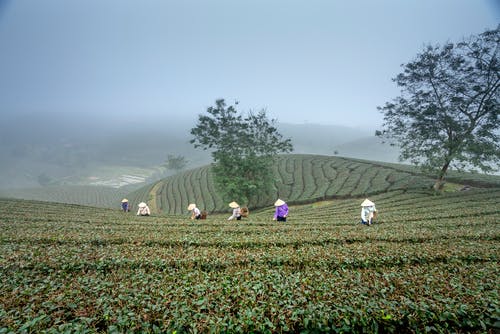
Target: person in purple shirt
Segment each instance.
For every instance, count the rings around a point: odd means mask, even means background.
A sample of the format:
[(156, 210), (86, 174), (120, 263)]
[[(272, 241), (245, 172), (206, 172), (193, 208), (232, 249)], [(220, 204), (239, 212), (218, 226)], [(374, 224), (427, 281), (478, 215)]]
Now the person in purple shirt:
[(274, 203), (274, 205), (276, 208), (276, 210), (274, 215), (273, 220), (285, 222), (289, 212), (289, 209), (287, 205), (283, 200), (279, 199)]
[(129, 212), (129, 203), (127, 199), (126, 198), (121, 201), (121, 207), (124, 213), (125, 212)]

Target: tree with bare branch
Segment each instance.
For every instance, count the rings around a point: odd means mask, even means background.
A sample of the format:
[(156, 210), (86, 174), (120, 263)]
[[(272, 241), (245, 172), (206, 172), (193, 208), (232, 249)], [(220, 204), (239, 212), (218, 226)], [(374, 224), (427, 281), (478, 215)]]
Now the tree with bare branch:
[(451, 167), (459, 170), (476, 169), (486, 172), (498, 170), (500, 159), (499, 131), (500, 63), (500, 25), (497, 28), (465, 39), (458, 43), (449, 42), (441, 46), (428, 46), (411, 62), (402, 65), (403, 71), (393, 79), (401, 89), (401, 95), (378, 109), (384, 114), (383, 131), (377, 131), (377, 135), (390, 140), (401, 148), (400, 159), (436, 172), (437, 178), (434, 187), (437, 191), (443, 188), (447, 171)]

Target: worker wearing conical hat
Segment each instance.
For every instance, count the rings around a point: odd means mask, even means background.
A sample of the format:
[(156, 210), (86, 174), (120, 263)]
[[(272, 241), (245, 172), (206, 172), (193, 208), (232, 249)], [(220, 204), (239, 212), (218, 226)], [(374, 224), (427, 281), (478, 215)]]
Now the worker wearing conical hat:
[(373, 223), (373, 219), (375, 218), (376, 214), (377, 211), (374, 203), (368, 199), (365, 199), (361, 204), (361, 224), (370, 225)]
[(273, 204), (276, 208), (273, 220), (279, 221), (286, 222), (286, 219), (289, 213), (289, 209), (287, 204), (283, 201), (283, 200), (279, 199)]
[(149, 216), (150, 214), (150, 210), (146, 203), (142, 202), (138, 204), (138, 208), (137, 215), (140, 216)]
[(192, 219), (201, 219), (201, 212), (196, 206), (196, 204), (192, 203), (187, 207), (188, 212), (189, 211), (192, 211), (191, 218)]
[(229, 207), (233, 209), (232, 215), (227, 219), (229, 220), (235, 219), (237, 220), (241, 220), (241, 211), (240, 207), (238, 203), (233, 201), (234, 202), (229, 203)]
[(123, 211), (124, 212), (128, 212), (129, 210), (129, 203), (128, 199), (124, 198), (121, 202), (121, 207)]

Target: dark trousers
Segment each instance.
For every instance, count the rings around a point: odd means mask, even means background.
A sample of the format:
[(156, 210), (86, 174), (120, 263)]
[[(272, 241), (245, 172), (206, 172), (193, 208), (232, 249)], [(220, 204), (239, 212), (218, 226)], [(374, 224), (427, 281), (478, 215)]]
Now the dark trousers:
[(286, 222), (286, 217), (278, 216), (277, 217), (277, 221), (282, 222)]

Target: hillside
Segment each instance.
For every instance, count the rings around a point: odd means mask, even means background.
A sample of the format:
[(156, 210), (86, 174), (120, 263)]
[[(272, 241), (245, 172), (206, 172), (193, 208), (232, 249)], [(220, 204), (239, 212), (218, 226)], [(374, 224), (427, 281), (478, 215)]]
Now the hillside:
[[(494, 187), (492, 188), (500, 187), (500, 175), (496, 174), (486, 174), (475, 172), (467, 172), (463, 171), (449, 170), (446, 176), (446, 181), (449, 182), (463, 184), (461, 185), (474, 186), (487, 188)], [(408, 172), (412, 174), (434, 177), (432, 175), (428, 175), (417, 167), (413, 165), (402, 164), (360, 159), (352, 158), (353, 161), (357, 161), (365, 163), (371, 163), (377, 166), (386, 167)]]
[[(104, 184), (110, 184), (132, 173), (149, 181), (159, 179), (169, 174), (162, 174), (161, 166), (169, 155), (183, 155), (188, 161), (188, 168), (196, 168), (210, 163), (211, 158), (208, 152), (196, 149), (188, 142), (191, 138), (190, 130), (193, 126), (194, 119), (186, 119), (181, 116), (155, 119), (114, 119), (103, 116), (97, 123), (88, 119), (61, 114), (42, 113), (31, 115), (13, 115), (0, 124), (0, 190), (6, 190), (24, 188), (28, 193), (30, 189), (44, 185), (92, 185), (94, 178), (103, 179)], [(372, 131), (332, 125), (277, 123), (279, 130), (285, 138), (291, 138), (295, 149), (294, 153), (307, 154), (339, 155), (381, 161), (396, 162), (397, 149), (378, 143)], [(13, 128), (12, 124), (21, 125)]]
[(106, 208), (119, 208), (121, 199), (125, 197), (129, 193), (131, 189), (126, 187), (118, 188), (99, 186), (49, 186), (43, 187), (20, 189), (0, 190), (0, 197), (53, 202), (71, 204), (75, 204)]
[[(293, 154), (279, 157), (275, 169), (277, 177), (273, 193), (263, 194), (253, 206), (253, 208), (266, 207), (278, 197), (285, 199), (290, 203), (306, 203), (319, 200), (370, 195), (394, 190), (425, 189), (432, 185), (433, 179), (429, 177), (413, 166), (369, 160), (331, 156)], [(85, 205), (97, 207), (116, 208), (123, 197), (129, 198), (133, 206), (142, 201), (148, 202), (155, 212), (162, 212), (172, 214), (185, 214), (185, 208), (191, 202), (196, 202), (200, 207), (212, 212), (220, 212), (227, 211), (226, 204), (217, 196), (208, 165), (185, 171), (185, 172), (150, 183), (145, 186), (135, 185), (116, 187), (92, 185), (76, 185), (52, 186), (18, 189), (0, 190), (0, 197), (36, 200)], [(448, 179), (458, 184), (455, 189), (459, 189), (464, 185), (484, 187), (500, 187), (500, 176), (468, 173), (460, 173), (452, 171)], [(94, 182), (104, 183), (100, 178)], [(123, 171), (132, 171), (130, 167)]]
[[(366, 196), (396, 190), (425, 189), (432, 187), (433, 180), (427, 176), (389, 166), (380, 165), (375, 162), (356, 160), (341, 157), (313, 155), (301, 155), (294, 154), (280, 156), (275, 166), (276, 180), (273, 193), (263, 194), (251, 208), (257, 208), (269, 206), (277, 198), (283, 199), (289, 203), (297, 204), (327, 199)], [(173, 214), (184, 214), (189, 203), (195, 202), (200, 209), (204, 209), (210, 212), (216, 212), (227, 211), (227, 206), (216, 193), (208, 165), (169, 177), (142, 188), (127, 196), (136, 204), (142, 201), (148, 202), (155, 211)]]
[(291, 205), (287, 223), (274, 223), (271, 208), (252, 213), (247, 220), (227, 222), (227, 214), (209, 215), (208, 220), (192, 222), (185, 216), (156, 215), (144, 218), (114, 210), (56, 203), (0, 199), (0, 332), (61, 333), (91, 332), (206, 333), (238, 332), (247, 333), (349, 332), (358, 333), (496, 333), (499, 329), (499, 288), (498, 284), (500, 189), (476, 189), (433, 196), (418, 190), (394, 190), (371, 196), (377, 205), (380, 217), (372, 227), (358, 224), (361, 197), (331, 200), (301, 205)]

